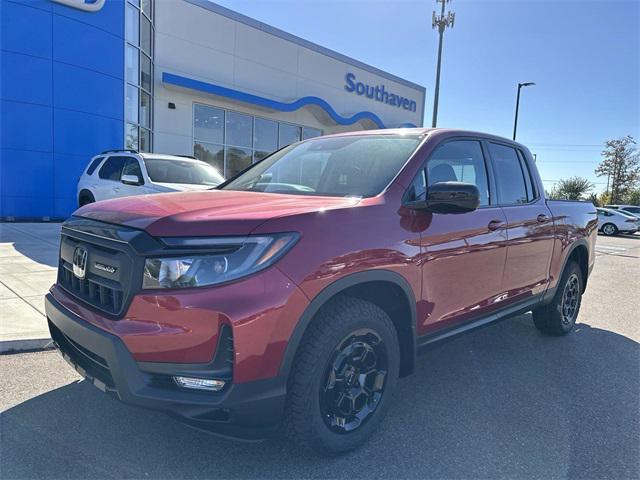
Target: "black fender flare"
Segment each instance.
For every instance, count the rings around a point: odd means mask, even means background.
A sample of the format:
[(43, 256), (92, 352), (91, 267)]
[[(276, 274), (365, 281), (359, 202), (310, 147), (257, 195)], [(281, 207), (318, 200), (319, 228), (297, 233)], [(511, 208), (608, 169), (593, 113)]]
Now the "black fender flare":
[(291, 370), (296, 353), (307, 328), (321, 307), (337, 295), (351, 287), (364, 283), (380, 281), (392, 283), (400, 288), (406, 296), (411, 313), (410, 325), (412, 334), (413, 348), (413, 364), (415, 364), (416, 344), (416, 331), (417, 317), (415, 296), (408, 282), (399, 274), (390, 270), (376, 269), (354, 273), (339, 279), (329, 285), (314, 297), (299, 319), (289, 340), (280, 366), (280, 375), (287, 379)]
[[(585, 237), (575, 240), (566, 253), (563, 260), (562, 267), (559, 272), (558, 281), (559, 282), (565, 270), (570, 257), (577, 248), (581, 246), (585, 247), (587, 254), (587, 274), (584, 279), (584, 285), (586, 286), (589, 273), (589, 262), (591, 253), (589, 249), (589, 245)], [(546, 303), (551, 301), (555, 295), (557, 284), (556, 287), (551, 288), (547, 288), (542, 300), (542, 303)]]

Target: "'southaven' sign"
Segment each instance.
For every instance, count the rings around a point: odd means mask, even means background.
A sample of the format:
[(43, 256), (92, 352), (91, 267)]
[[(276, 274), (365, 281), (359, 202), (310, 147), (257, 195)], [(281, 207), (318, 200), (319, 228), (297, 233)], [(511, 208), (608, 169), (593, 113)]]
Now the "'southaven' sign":
[(352, 92), (358, 95), (363, 95), (374, 100), (393, 106), (414, 112), (416, 112), (417, 105), (415, 101), (403, 96), (392, 93), (386, 90), (384, 85), (378, 85), (374, 86), (366, 84), (362, 82), (356, 81), (356, 76), (352, 73), (347, 73), (345, 79), (345, 88), (348, 92)]

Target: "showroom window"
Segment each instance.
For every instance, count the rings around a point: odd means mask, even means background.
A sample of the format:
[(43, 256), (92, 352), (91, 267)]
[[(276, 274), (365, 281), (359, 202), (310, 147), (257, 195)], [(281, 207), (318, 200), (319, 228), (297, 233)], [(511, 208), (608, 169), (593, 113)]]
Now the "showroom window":
[(321, 136), (323, 132), (319, 129), (272, 120), (207, 105), (194, 103), (193, 115), (194, 151), (194, 156), (210, 164), (226, 177), (230, 178), (254, 163), (262, 159), (274, 151), (292, 143), (305, 139)]
[(146, 152), (152, 151), (153, 135), (153, 44), (154, 37), (153, 16), (153, 0), (129, 0), (126, 4), (125, 19), (125, 77), (126, 81), (125, 94), (125, 148)]

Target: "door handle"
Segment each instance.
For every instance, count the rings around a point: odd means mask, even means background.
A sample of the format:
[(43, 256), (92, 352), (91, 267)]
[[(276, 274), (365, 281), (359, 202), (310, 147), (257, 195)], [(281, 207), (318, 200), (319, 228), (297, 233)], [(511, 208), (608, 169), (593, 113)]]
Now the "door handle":
[(492, 231), (493, 231), (497, 230), (503, 226), (504, 222), (501, 220), (491, 220), (488, 225), (488, 229)]
[(548, 221), (549, 221), (549, 217), (547, 215), (543, 214), (539, 214), (537, 217), (537, 221), (540, 223), (544, 223)]

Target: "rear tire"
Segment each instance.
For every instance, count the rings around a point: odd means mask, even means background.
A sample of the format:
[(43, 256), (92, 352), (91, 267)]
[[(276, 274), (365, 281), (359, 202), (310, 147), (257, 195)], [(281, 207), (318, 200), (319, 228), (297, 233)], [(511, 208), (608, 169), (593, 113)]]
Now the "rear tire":
[(533, 310), (533, 320), (535, 325), (538, 330), (545, 334), (557, 336), (565, 335), (573, 329), (580, 309), (583, 285), (582, 272), (578, 264), (571, 259), (567, 264), (564, 271), (555, 294), (551, 302), (546, 305)]
[(618, 234), (619, 233), (618, 229), (615, 224), (610, 223), (606, 223), (602, 228), (601, 230), (604, 235), (609, 236), (614, 236)]
[(375, 431), (389, 408), (399, 375), (400, 357), (399, 344), (395, 328), (388, 315), (375, 304), (356, 298), (342, 296), (334, 299), (320, 310), (305, 334), (295, 358), (288, 384), (288, 395), (284, 418), (284, 428), (288, 437), (298, 444), (324, 454), (334, 455), (347, 452), (364, 444)]

